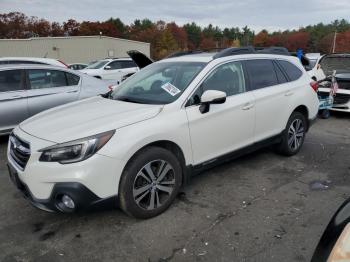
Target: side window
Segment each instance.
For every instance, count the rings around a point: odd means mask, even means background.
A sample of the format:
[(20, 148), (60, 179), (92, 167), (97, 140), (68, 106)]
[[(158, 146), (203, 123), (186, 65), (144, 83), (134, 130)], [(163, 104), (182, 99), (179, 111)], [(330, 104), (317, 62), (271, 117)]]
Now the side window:
[(290, 81), (294, 81), (298, 79), (302, 76), (302, 72), (298, 67), (287, 61), (282, 60), (278, 60), (278, 62), (289, 78)]
[(32, 70), (28, 70), (28, 77), (31, 88), (32, 89), (41, 89), (46, 88), (59, 87), (66, 86), (67, 84), (65, 73), (66, 72), (53, 70), (33, 69), (30, 69)]
[(250, 86), (252, 90), (255, 90), (271, 86), (277, 85), (279, 83), (278, 82), (276, 74), (273, 63), (271, 60), (263, 59), (258, 59), (254, 60), (249, 60), (244, 63), (246, 63), (246, 67), (249, 74), (250, 82)]
[(132, 68), (137, 66), (132, 62), (134, 61), (120, 61), (121, 65), (121, 66), (123, 69), (126, 68)]
[(65, 73), (67, 78), (67, 82), (68, 84), (66, 85), (71, 86), (78, 85), (79, 81), (80, 81), (80, 77), (74, 74), (69, 73)]
[(121, 61), (114, 61), (108, 64), (108, 67), (109, 65), (111, 70), (121, 69), (122, 67)]
[(216, 90), (225, 92), (227, 96), (230, 96), (242, 93), (246, 91), (245, 86), (245, 80), (242, 65), (240, 62), (231, 62), (220, 66), (210, 73), (209, 75), (195, 92), (190, 99), (187, 104), (187, 106), (191, 105), (200, 104), (200, 98), (203, 93), (208, 90)]
[(21, 83), (21, 77), (22, 75), (21, 70), (9, 70), (5, 71), (0, 71), (0, 92), (5, 92), (21, 90), (23, 89)]
[(279, 65), (278, 64), (274, 62), (274, 64), (273, 62), (274, 66), (277, 77), (279, 84), (282, 84), (288, 82), (288, 80), (285, 75), (282, 71)]

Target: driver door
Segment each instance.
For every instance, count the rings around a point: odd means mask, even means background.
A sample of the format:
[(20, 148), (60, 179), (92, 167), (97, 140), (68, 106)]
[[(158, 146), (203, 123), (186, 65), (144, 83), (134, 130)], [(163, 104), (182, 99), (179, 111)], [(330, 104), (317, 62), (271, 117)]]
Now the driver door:
[[(191, 97), (186, 105), (186, 111), (188, 119), (191, 139), (194, 162), (195, 165), (209, 161), (210, 162), (215, 161), (218, 157), (251, 144), (254, 142), (254, 132), (255, 114), (254, 99), (251, 92), (246, 92), (245, 78), (241, 62), (229, 62), (214, 69), (199, 87)], [(199, 110), (201, 95), (207, 90), (217, 90), (225, 92), (227, 96), (225, 104), (211, 104), (208, 112), (203, 114)]]

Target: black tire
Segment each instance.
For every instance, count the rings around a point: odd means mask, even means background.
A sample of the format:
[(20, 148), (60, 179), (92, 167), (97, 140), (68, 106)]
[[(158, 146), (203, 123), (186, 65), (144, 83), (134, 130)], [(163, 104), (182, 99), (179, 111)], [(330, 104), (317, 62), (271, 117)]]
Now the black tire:
[[(290, 156), (297, 154), (300, 150), (304, 142), (307, 126), (307, 122), (305, 117), (302, 113), (298, 112), (293, 112), (289, 119), (285, 129), (282, 134), (282, 140), (279, 145), (278, 143), (277, 150), (281, 155)], [(298, 135), (292, 137), (291, 131), (292, 133), (291, 127), (293, 123), (293, 125), (294, 129), (299, 120), (302, 125), (302, 132), (301, 129), (297, 133)], [(302, 137), (300, 137), (300, 134), (302, 134)], [(291, 143), (289, 142), (292, 141)]]
[(324, 109), (320, 111), (319, 114), (320, 118), (324, 119), (328, 119), (330, 116), (330, 110), (326, 109)]
[[(119, 193), (120, 207), (124, 212), (133, 217), (147, 219), (159, 215), (169, 207), (176, 197), (182, 184), (182, 170), (180, 162), (173, 153), (163, 148), (151, 146), (144, 149), (137, 153), (129, 162), (123, 172), (119, 187)], [(156, 178), (160, 178), (161, 170), (165, 171), (166, 167), (171, 168), (165, 176), (163, 182), (156, 182), (156, 180), (152, 180), (147, 170), (150, 166)], [(170, 183), (170, 182), (175, 184), (165, 184), (166, 188), (172, 187), (171, 193), (168, 193), (159, 189), (158, 186), (164, 187), (163, 183)], [(150, 185), (151, 188), (146, 190), (139, 194), (135, 193), (137, 190), (142, 190)], [(150, 210), (146, 210), (151, 207), (151, 199), (153, 193), (153, 200), (154, 208)], [(137, 203), (136, 199), (141, 198), (143, 194), (147, 194)], [(162, 160), (164, 163), (165, 167), (161, 166)], [(146, 206), (148, 202), (148, 207)]]

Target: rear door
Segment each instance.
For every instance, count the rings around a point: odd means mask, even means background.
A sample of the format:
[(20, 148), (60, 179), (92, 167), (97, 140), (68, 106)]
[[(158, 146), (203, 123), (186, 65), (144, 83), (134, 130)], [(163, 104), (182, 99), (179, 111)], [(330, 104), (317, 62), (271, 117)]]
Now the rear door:
[(29, 89), (28, 92), (28, 106), (29, 114), (32, 115), (36, 114), (44, 110), (60, 105), (74, 101), (78, 99), (80, 88), (80, 77), (74, 74), (59, 70), (45, 69), (27, 69), (27, 80)]
[(27, 93), (25, 89), (25, 74), (24, 70), (5, 70), (0, 72), (0, 134), (7, 132), (24, 120), (28, 118)]
[(256, 59), (245, 61), (245, 67), (249, 76), (249, 88), (253, 93), (255, 100), (256, 113), (255, 128), (255, 142), (272, 137), (280, 133), (285, 127), (287, 119), (288, 121), (290, 110), (290, 100), (293, 95), (293, 91), (292, 88), (288, 82), (287, 77), (276, 64), (274, 60), (268, 59)]

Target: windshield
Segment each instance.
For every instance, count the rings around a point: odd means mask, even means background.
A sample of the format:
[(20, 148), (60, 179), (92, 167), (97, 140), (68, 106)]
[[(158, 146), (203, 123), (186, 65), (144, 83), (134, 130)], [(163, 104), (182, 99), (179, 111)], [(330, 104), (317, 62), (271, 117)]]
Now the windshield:
[(151, 104), (167, 104), (176, 100), (187, 87), (194, 78), (202, 69), (205, 65), (205, 63), (199, 62), (161, 62), (159, 63), (154, 63), (146, 67), (124, 82), (111, 94), (112, 99), (125, 101), (129, 102)]
[(109, 62), (108, 60), (100, 60), (102, 61), (98, 61), (86, 67), (86, 69), (99, 69), (103, 67), (103, 66)]

